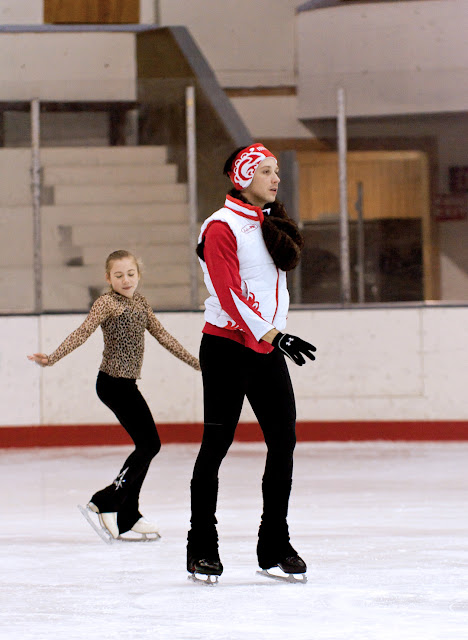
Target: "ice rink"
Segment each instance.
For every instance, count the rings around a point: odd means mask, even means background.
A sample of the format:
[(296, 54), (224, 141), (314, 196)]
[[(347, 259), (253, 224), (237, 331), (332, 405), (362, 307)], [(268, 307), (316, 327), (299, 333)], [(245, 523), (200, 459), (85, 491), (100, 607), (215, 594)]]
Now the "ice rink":
[(468, 639), (468, 443), (363, 443), (300, 443), (297, 447), (290, 517), (291, 541), (309, 565), (307, 585), (277, 583), (256, 574), (255, 544), (261, 505), (260, 486), (265, 453), (264, 444), (234, 444), (221, 470), (219, 508), (220, 555), (225, 569), (218, 585), (209, 587), (188, 582), (185, 567), (185, 540), (189, 517), (189, 481), (198, 445), (166, 445), (154, 462), (142, 491), (141, 512), (159, 523), (162, 539), (155, 543), (106, 545), (89, 526), (75, 505), (86, 503), (94, 491), (108, 484), (115, 476), (130, 447), (61, 448), (26, 450), (0, 450), (1, 519), (0, 536), (0, 638), (11, 640), (139, 639), (170, 640), (459, 640)]

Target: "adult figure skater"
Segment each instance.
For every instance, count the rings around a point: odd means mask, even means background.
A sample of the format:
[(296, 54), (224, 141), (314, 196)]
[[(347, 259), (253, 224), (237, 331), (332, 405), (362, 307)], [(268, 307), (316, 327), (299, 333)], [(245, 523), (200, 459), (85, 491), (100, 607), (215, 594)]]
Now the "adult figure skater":
[(297, 265), (304, 241), (297, 226), (276, 198), (279, 181), (277, 159), (261, 143), (236, 150), (227, 160), (223, 171), (235, 185), (227, 196), (223, 207), (210, 216), (202, 225), (197, 250), (209, 295), (205, 303), (205, 323), (200, 349), (204, 394), (204, 434), (191, 481), (191, 525), (187, 540), (187, 570), (192, 574), (221, 575), (223, 567), (219, 557), (216, 513), (219, 468), (232, 442), (245, 396), (249, 401), (263, 432), (267, 448), (266, 463), (262, 482), (263, 510), (258, 535), (257, 553), (259, 566), (264, 570), (278, 566), (287, 574), (306, 573), (306, 564), (290, 543), (287, 517), (292, 478), (296, 412), (294, 395), (284, 355), (299, 365), (305, 364), (304, 355), (314, 361), (315, 347), (297, 337), (284, 333), (289, 303), (285, 273)]
[(106, 261), (105, 276), (111, 289), (96, 300), (84, 322), (64, 340), (52, 354), (36, 353), (27, 357), (42, 366), (51, 366), (85, 342), (100, 325), (102, 330), (104, 341), (103, 359), (98, 372), (96, 387), (98, 397), (115, 415), (134, 442), (136, 448), (125, 461), (117, 477), (110, 485), (94, 494), (87, 507), (99, 515), (100, 524), (115, 538), (130, 530), (142, 535), (158, 533), (156, 525), (145, 519), (139, 511), (139, 494), (151, 462), (161, 448), (161, 442), (150, 410), (136, 383), (140, 376), (144, 352), (144, 335), (146, 330), (164, 347), (179, 359), (200, 371), (199, 360), (193, 356), (171, 335), (166, 331), (155, 315), (146, 298), (137, 291), (141, 275), (141, 265), (134, 255), (124, 249), (110, 253)]

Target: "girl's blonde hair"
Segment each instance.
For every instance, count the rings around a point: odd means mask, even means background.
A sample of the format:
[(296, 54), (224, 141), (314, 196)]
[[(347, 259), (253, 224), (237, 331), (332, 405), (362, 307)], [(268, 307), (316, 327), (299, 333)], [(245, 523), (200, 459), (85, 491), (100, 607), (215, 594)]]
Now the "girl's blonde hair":
[(106, 273), (107, 276), (110, 276), (110, 272), (112, 267), (113, 262), (124, 258), (128, 258), (133, 259), (136, 265), (139, 276), (142, 276), (143, 267), (141, 259), (136, 257), (130, 252), (126, 250), (121, 249), (113, 252), (107, 257), (105, 265)]

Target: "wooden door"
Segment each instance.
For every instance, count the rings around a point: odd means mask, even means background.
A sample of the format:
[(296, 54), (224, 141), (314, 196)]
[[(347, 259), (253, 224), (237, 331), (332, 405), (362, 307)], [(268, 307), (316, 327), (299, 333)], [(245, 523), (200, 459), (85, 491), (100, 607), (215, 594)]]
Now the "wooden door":
[(52, 24), (139, 24), (139, 0), (44, 0), (44, 22)]

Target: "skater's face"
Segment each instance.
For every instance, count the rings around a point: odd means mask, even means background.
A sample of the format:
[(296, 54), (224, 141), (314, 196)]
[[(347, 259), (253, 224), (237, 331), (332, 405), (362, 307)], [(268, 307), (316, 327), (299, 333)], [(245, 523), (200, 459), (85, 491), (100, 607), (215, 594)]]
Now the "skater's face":
[(138, 266), (133, 258), (125, 257), (124, 258), (113, 261), (110, 267), (109, 273), (106, 274), (106, 279), (114, 291), (128, 298), (132, 298), (140, 279), (140, 275)]
[(259, 165), (255, 173), (251, 184), (242, 191), (242, 193), (250, 203), (255, 206), (263, 207), (267, 204), (275, 201), (277, 195), (278, 187), (280, 180), (278, 173), (279, 169), (275, 158), (269, 157), (263, 160)]

